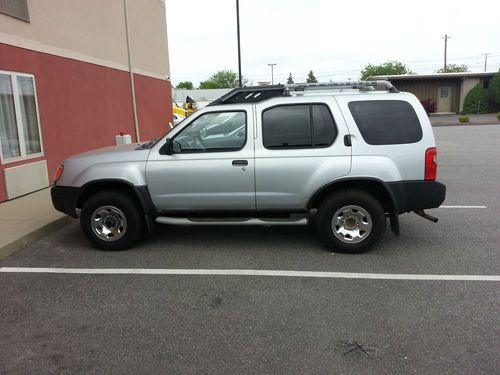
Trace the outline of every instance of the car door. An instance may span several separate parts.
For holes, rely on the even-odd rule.
[[[181,128],[172,130],[173,155],[161,155],[159,151],[161,145],[157,145],[151,152],[146,167],[146,180],[154,204],[159,211],[240,210],[255,209],[254,158],[253,135],[253,120],[251,106],[243,109],[213,110],[191,115],[195,118]]]
[[[326,184],[348,174],[351,166],[351,148],[344,144],[344,136],[349,134],[345,121],[333,97],[319,100],[312,97],[295,98],[293,103],[278,99],[256,105],[257,130],[255,150],[256,186],[256,201],[257,209],[266,210],[276,210],[303,209],[314,192]]]

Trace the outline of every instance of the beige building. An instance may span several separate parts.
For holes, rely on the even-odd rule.
[[[165,1],[158,0],[0,0],[0,113],[0,202],[48,186],[55,168],[64,158],[77,153],[114,144],[118,133],[130,134],[134,142],[164,135],[172,118],[172,104],[167,38]]]
[[[437,104],[437,113],[457,113],[462,112],[465,97],[470,90],[477,84],[481,84],[484,88],[488,88],[489,83],[495,72],[474,73],[467,72],[465,73],[443,73],[415,75],[387,75],[373,76],[368,79],[373,80],[388,80],[400,91],[410,92],[417,96],[420,101],[424,100],[431,99]]]

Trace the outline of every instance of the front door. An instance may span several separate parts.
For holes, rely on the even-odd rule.
[[[440,112],[451,112],[451,87],[445,86],[447,87],[439,87],[438,90],[438,94],[437,111]]]
[[[250,111],[237,110],[202,113],[173,136],[173,155],[160,155],[157,146],[152,150],[146,166],[146,178],[149,190],[155,206],[160,211],[220,210],[255,209],[254,159],[253,138],[253,119]]]

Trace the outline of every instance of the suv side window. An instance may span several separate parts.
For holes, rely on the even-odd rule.
[[[357,101],[349,102],[348,106],[364,140],[369,144],[374,145],[404,144],[413,143],[420,141],[423,135],[420,123],[414,109],[408,102],[399,100],[372,100],[370,101]]]
[[[263,141],[264,147],[268,149],[306,148],[319,147],[327,147],[332,144],[337,134],[337,129],[331,113],[327,105],[323,104],[302,104],[298,105],[280,105],[265,110],[262,115]]]
[[[233,151],[237,151],[243,148],[246,143],[246,131],[247,127],[246,120],[246,113],[243,111],[226,111],[222,112],[212,112],[201,115],[180,132],[173,140],[174,153],[216,152]]]

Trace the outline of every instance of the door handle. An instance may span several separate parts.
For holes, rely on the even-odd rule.
[[[232,163],[233,166],[246,166],[248,165],[248,161],[246,160],[233,160]]]

